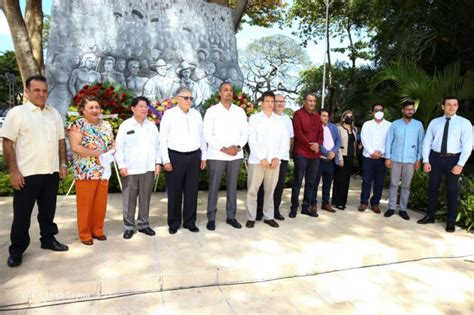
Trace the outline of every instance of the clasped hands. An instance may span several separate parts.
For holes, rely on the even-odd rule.
[[[280,160],[277,158],[273,158],[271,161],[271,163],[266,160],[267,159],[262,159],[260,162],[261,166],[266,169],[274,169],[278,167],[280,163]]]
[[[232,156],[236,156],[240,150],[240,147],[235,145],[231,145],[233,146],[226,147],[222,147],[220,151],[224,153]]]

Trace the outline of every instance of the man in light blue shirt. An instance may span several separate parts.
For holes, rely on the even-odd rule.
[[[421,122],[412,118],[415,112],[415,103],[412,101],[407,101],[403,103],[402,110],[403,117],[393,122],[388,132],[386,141],[385,162],[385,166],[391,170],[389,202],[389,208],[384,215],[386,217],[391,217],[395,212],[397,205],[398,188],[401,180],[400,208],[399,215],[406,220],[410,220],[406,210],[410,192],[411,181],[415,170],[420,169],[422,154],[422,146],[424,134],[423,126]]]
[[[442,175],[446,177],[446,185],[448,204],[448,212],[446,232],[455,232],[455,222],[457,213],[458,201],[458,180],[463,168],[471,153],[472,149],[472,125],[468,120],[460,116],[456,115],[459,105],[459,101],[455,96],[444,97],[442,108],[445,114],[438,118],[433,119],[429,124],[423,144],[423,153],[424,171],[429,173],[429,189],[427,214],[421,219],[417,223],[421,224],[434,223],[439,191]]]

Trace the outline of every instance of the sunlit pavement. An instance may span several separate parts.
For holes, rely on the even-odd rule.
[[[181,228],[176,235],[169,235],[166,223],[166,199],[163,193],[153,194],[150,222],[157,233],[153,238],[137,232],[131,240],[124,240],[120,194],[110,194],[106,225],[107,242],[95,241],[94,246],[84,246],[77,239],[75,208],[75,196],[59,198],[56,219],[60,229],[59,240],[70,246],[69,252],[59,253],[40,249],[36,213],[32,215],[31,243],[23,258],[23,264],[15,269],[7,267],[12,198],[0,198],[0,310],[14,310],[18,313],[91,313],[282,313],[355,314],[473,314],[474,307],[474,235],[458,228],[453,234],[444,232],[445,223],[419,225],[415,223],[423,214],[410,211],[411,221],[405,221],[396,214],[388,219],[369,210],[357,212],[360,182],[355,181],[352,186],[350,205],[346,210],[333,213],[319,211],[319,219],[299,214],[294,220],[287,217],[291,190],[285,189],[282,210],[287,219],[276,229],[258,221],[253,229],[246,229],[245,190],[238,193],[238,219],[244,227],[238,231],[225,223],[225,192],[220,193],[216,231],[206,231],[207,192],[200,192],[198,219],[199,234]],[[388,208],[385,200],[382,211]]]

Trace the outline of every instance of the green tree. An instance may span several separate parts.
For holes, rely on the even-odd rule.
[[[44,73],[43,47],[42,43],[43,21],[42,0],[27,0],[26,3],[25,15],[23,16],[21,10],[19,0],[2,0],[1,7],[5,15],[11,32],[16,54],[17,63],[23,83],[27,77],[41,73]]]
[[[371,43],[376,53],[375,57],[378,62],[387,62],[406,59],[411,60],[421,66],[431,74],[448,65],[459,60],[462,72],[474,71],[474,36],[474,24],[472,20],[474,13],[474,2],[470,0],[430,0],[426,1],[412,0],[406,1],[376,1],[374,9],[378,13],[374,25],[376,31]]]
[[[471,99],[474,95],[474,83],[461,74],[461,69],[460,62],[448,65],[444,69],[437,71],[432,75],[429,74],[414,62],[403,61],[389,63],[385,68],[372,78],[371,85],[372,90],[376,90],[380,85],[390,84],[398,94],[399,103],[409,100],[415,100],[417,109],[416,117],[422,121],[426,127],[430,120],[435,116],[439,114],[440,106],[443,98],[447,95],[452,95],[456,96],[461,100]]]
[[[282,35],[274,35],[255,40],[248,45],[241,57],[241,65],[245,80],[246,88],[252,91],[253,99],[257,99],[258,96],[265,91],[272,90],[278,90],[287,93],[290,98],[296,97],[299,91],[300,86],[299,77],[299,72],[310,65],[310,60],[306,53],[298,43],[290,37]]]
[[[361,38],[361,34],[368,31],[372,8],[371,3],[376,0],[330,1],[330,8],[328,17],[327,30],[326,27],[326,1],[317,1],[295,0],[287,13],[286,19],[288,24],[298,23],[298,29],[295,33],[299,35],[305,45],[310,41],[316,42],[322,39],[326,36],[327,69],[329,109],[336,107],[335,90],[333,74],[333,66],[331,56],[331,51],[335,51],[347,54],[351,62],[351,71],[349,79],[346,83],[351,90],[356,70],[356,59],[369,59],[371,56],[368,50],[368,41],[364,41],[356,38]],[[330,48],[330,39],[337,37],[341,42],[347,39],[349,44],[345,47]]]
[[[8,72],[14,74],[16,77],[16,89],[17,91],[22,89],[22,85],[21,78],[19,70],[17,66],[15,53],[12,51],[7,51],[0,54],[0,108],[5,108],[9,107],[9,85],[4,74]],[[14,102],[17,102],[16,97]]]
[[[335,106],[330,110],[333,114],[334,121],[337,121],[344,110],[351,109],[354,113],[357,123],[361,123],[371,117],[370,114],[372,103],[379,102],[386,106],[386,115],[389,120],[399,117],[400,113],[398,105],[398,95],[396,90],[388,84],[382,85],[373,92],[368,88],[373,76],[377,74],[377,69],[370,66],[362,66],[356,68],[354,77],[352,68],[347,62],[336,62],[333,68],[334,102]],[[300,91],[300,102],[305,93],[315,93],[319,98],[322,86],[323,66],[317,67],[313,67],[301,73],[301,77],[302,87]],[[353,87],[349,90],[347,82],[353,79]]]

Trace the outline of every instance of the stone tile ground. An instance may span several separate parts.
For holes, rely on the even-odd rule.
[[[6,267],[11,219],[11,198],[0,198],[0,310],[13,310],[17,314],[30,313],[87,313],[91,314],[118,313],[168,314],[183,313],[272,313],[353,314],[474,314],[474,263],[474,235],[458,229],[454,234],[445,233],[443,223],[421,226],[415,223],[421,214],[410,211],[411,221],[405,221],[396,215],[388,219],[368,211],[361,213],[357,211],[358,189],[350,193],[350,208],[334,213],[320,212],[320,218],[312,218],[298,214],[297,218],[284,220],[278,230],[259,222],[251,229],[236,230],[225,223],[225,193],[221,191],[216,232],[205,230],[206,218],[207,192],[200,192],[198,222],[201,232],[196,234],[181,228],[176,235],[168,235],[166,223],[166,196],[162,193],[153,194],[150,222],[158,233],[154,238],[138,233],[129,241],[122,240],[121,194],[110,194],[106,224],[107,242],[97,242],[91,248],[80,244],[77,238],[74,195],[65,201],[60,195],[56,218],[61,231],[57,238],[71,247],[68,253],[57,253],[40,249],[37,223],[33,214],[31,233],[32,241],[19,268]],[[238,193],[238,221],[245,223],[245,190]],[[289,206],[290,190],[285,190],[282,208],[285,215]]]

